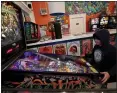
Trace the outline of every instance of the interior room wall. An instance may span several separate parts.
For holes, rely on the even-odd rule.
[[[48,6],[47,2],[35,1],[33,2],[32,3],[33,9],[35,17],[35,22],[40,25],[44,25],[49,23],[48,22],[50,21],[51,16],[49,15]],[[106,13],[112,14],[113,13],[116,6],[115,1],[113,1],[105,2],[104,0],[105,4],[107,3],[107,7],[106,7],[103,9],[101,10],[108,12]],[[89,29],[89,24],[90,18],[95,18],[100,16],[98,15],[100,15],[102,11],[93,13],[89,14],[91,15],[87,14],[86,19],[86,32],[87,32],[91,31]],[[66,8],[66,13],[70,14],[76,14],[75,9],[76,9],[73,3],[73,2],[70,2],[69,4],[67,4],[68,2],[67,1],[65,6],[68,7]],[[47,8],[47,10],[48,14],[44,16],[40,15],[40,8]],[[84,5],[83,7],[85,8],[85,6],[93,6],[97,4],[93,2],[87,3],[85,3],[85,1],[82,2]],[[69,13],[67,10],[68,9],[69,9],[70,5],[70,3],[71,3],[72,6],[72,10],[71,11],[73,12]],[[77,1],[77,3],[81,3],[81,2],[82,1]],[[102,5],[99,7],[103,7],[103,5]],[[93,11],[96,9],[92,10]],[[90,5],[91,4],[93,5]]]
[[[102,14],[104,12],[105,12],[109,15],[113,14],[116,6],[116,3],[113,1],[108,1],[110,2],[106,1],[100,1],[102,2],[98,1],[84,1],[80,2],[82,1],[78,1],[76,2],[66,2],[66,6],[65,4],[66,8],[66,13],[69,14],[75,14],[82,13],[86,13],[86,32],[89,32],[90,31],[89,27],[90,29],[89,25],[90,19],[93,18],[99,17],[101,13]]]
[[[35,17],[35,22],[39,25],[43,25],[48,24],[49,20],[50,22],[50,17],[48,9],[48,6],[47,2],[35,1],[33,1],[32,4],[33,9]],[[41,15],[40,12],[41,7],[42,8],[47,8],[47,15]]]
[[[33,9],[35,18],[35,23],[39,25],[39,26],[42,25],[47,25],[50,20],[51,16],[49,14],[48,6],[47,2],[42,1],[44,2],[40,1],[33,1],[32,4]],[[42,8],[46,8],[47,10],[47,15],[41,15],[40,10]],[[47,29],[46,33],[47,35],[51,35],[51,34]]]

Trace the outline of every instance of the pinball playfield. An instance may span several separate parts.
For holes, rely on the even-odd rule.
[[[59,56],[55,55],[54,57],[50,57],[50,56],[37,53],[31,51],[27,51],[15,61],[14,60],[13,64],[8,67],[3,73],[3,83],[2,81],[3,88],[7,87],[8,88],[22,88],[41,89],[82,89],[80,88],[87,89],[97,89],[101,87],[101,83],[99,79],[100,76],[96,70],[88,63],[82,58],[73,58],[69,59],[71,58],[67,56]],[[6,73],[7,75],[9,77],[6,77]],[[74,61],[72,60],[74,59]]]

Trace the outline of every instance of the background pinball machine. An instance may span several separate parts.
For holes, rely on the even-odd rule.
[[[58,55],[54,55],[40,54],[32,50],[26,50],[26,43],[23,23],[22,12],[20,8],[12,2],[1,2],[2,6],[1,15],[2,24],[1,28],[1,49],[2,57],[1,55],[2,61],[1,59],[2,70],[1,74],[2,88],[2,93],[20,93],[21,90],[22,92],[21,93],[34,93],[29,91],[39,91],[64,90],[75,90],[75,91],[83,89],[89,90],[90,89],[101,89],[102,83],[101,85],[100,77],[102,77],[95,68],[92,67],[87,61],[80,57],[74,56]]]

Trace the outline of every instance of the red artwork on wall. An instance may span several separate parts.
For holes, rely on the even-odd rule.
[[[110,43],[111,45],[115,45],[116,44],[115,37],[116,39],[116,35],[111,35],[110,38]]]
[[[45,46],[39,47],[38,52],[41,53],[48,53],[52,54],[53,52],[53,50],[52,45],[48,45],[50,46]]]
[[[92,51],[92,43],[90,39],[85,39],[87,40],[81,40],[81,56],[84,56]]]

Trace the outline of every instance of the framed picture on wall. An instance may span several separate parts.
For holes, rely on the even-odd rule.
[[[91,18],[90,21],[90,31],[95,31],[98,27],[99,29],[99,18]]]
[[[47,9],[45,8],[41,8],[40,10],[40,14],[43,15],[47,15]]]
[[[70,19],[70,34],[74,35],[78,35],[81,34],[86,33],[86,14],[85,13],[83,14],[77,14],[69,15]]]
[[[66,43],[59,43],[61,44],[57,44],[53,45],[54,54],[61,54],[59,55],[63,54],[61,55],[67,55],[67,52]]]
[[[71,42],[67,42],[67,49],[68,55],[80,56],[80,41],[75,41]]]
[[[109,16],[101,16],[100,19],[100,28],[104,28],[107,29],[108,27],[109,20]]]
[[[38,48],[38,52],[40,53],[44,53],[51,54],[53,53],[53,50],[52,45],[47,45],[49,46],[42,46]]]
[[[116,43],[116,35],[110,35],[110,43],[111,45],[115,45]]]
[[[109,20],[108,27],[110,29],[116,29],[117,25],[117,16],[109,16]]]
[[[84,56],[92,51],[92,42],[94,42],[90,39],[84,39],[86,40],[81,40],[81,56]]]

